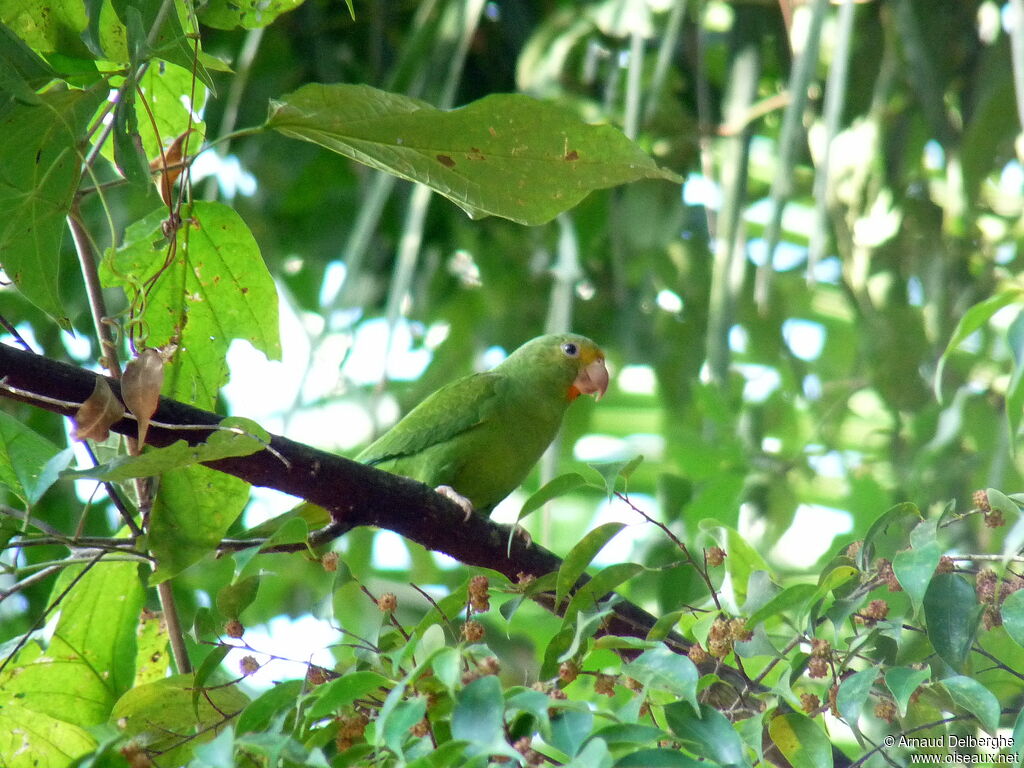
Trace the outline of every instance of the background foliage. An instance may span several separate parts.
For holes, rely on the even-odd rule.
[[[619,592],[665,618],[650,642],[597,636],[602,608],[578,603],[561,619],[520,598],[523,588],[491,575],[489,604],[468,571],[378,531],[356,529],[337,544],[338,560],[248,551],[214,559],[214,546],[283,506],[262,496],[251,503],[241,482],[192,465],[162,475],[147,539],[112,545],[123,524],[103,492],[61,473],[72,459],[64,423],[36,408],[6,402],[0,417],[4,490],[0,762],[8,766],[90,764],[486,764],[489,758],[574,765],[742,765],[783,755],[795,766],[857,762],[904,765],[912,752],[1020,755],[1024,601],[1020,600],[1022,343],[1020,128],[1024,111],[1024,10],[1018,0],[881,0],[859,3],[669,2],[503,3],[466,0],[340,5],[336,3],[0,2],[0,256],[10,284],[0,294],[0,313],[37,352],[94,367],[105,357],[90,313],[88,280],[102,281],[120,355],[176,341],[163,394],[258,420],[266,428],[349,454],[433,388],[544,331],[571,327],[601,342],[618,377],[605,402],[573,406],[561,440],[525,491],[567,471],[583,475],[527,524],[574,569],[593,564]],[[252,652],[268,671],[261,688],[243,679],[233,636],[282,616],[328,621],[333,662],[307,665],[309,649],[275,649],[301,667]],[[522,122],[539,152],[466,190],[450,169],[509,149],[468,140],[500,106]],[[680,657],[656,642],[672,626],[741,674],[742,706],[716,698],[707,657]],[[195,672],[171,664],[154,585],[175,596]],[[184,160],[183,189],[162,200],[149,171]],[[444,124],[419,124],[402,114],[472,103],[487,117],[437,112]],[[604,163],[582,188],[562,179],[575,154]],[[307,528],[296,520],[261,530],[278,542],[301,540]],[[316,87],[349,83],[337,105]],[[519,91],[554,107],[490,95]],[[424,142],[406,156],[401,131]],[[124,446],[95,445],[100,462]],[[580,121],[618,126],[588,133]],[[513,520],[526,493],[503,512]]]

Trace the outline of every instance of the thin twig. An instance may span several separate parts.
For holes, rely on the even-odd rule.
[[[19,652],[28,642],[33,632],[42,627],[49,615],[71,591],[91,568],[104,558],[106,552],[100,552],[85,565],[82,569],[71,581],[68,585],[47,607],[37,618],[26,632],[22,634],[13,648],[0,664],[0,673],[2,673],[8,664],[16,657]]]

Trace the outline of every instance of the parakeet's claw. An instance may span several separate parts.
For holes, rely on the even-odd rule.
[[[506,547],[506,553],[511,558],[512,542],[513,538],[519,539],[521,544],[524,549],[529,549],[533,543],[532,537],[528,531],[517,522],[511,525],[500,526],[508,531]]]
[[[533,542],[531,534],[523,527],[517,523],[512,526],[512,533],[522,541],[524,548],[529,548],[532,546]]]
[[[460,494],[451,486],[441,485],[433,490],[440,495],[456,503],[465,513],[464,521],[468,522],[474,510],[474,508],[470,500]]]

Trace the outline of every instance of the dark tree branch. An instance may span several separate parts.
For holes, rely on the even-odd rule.
[[[513,537],[511,552],[507,553],[507,530],[482,515],[473,515],[467,521],[461,508],[425,485],[274,435],[269,448],[245,457],[216,460],[207,465],[258,486],[271,487],[326,508],[334,523],[312,536],[314,544],[322,544],[358,526],[374,526],[395,531],[429,549],[445,553],[464,563],[496,570],[515,582],[521,573],[537,577],[559,569],[562,560],[536,543],[526,547],[520,537]],[[0,382],[32,396],[1,389],[0,395],[71,417],[77,409],[67,403],[81,403],[91,395],[98,374],[6,345],[0,345]],[[223,417],[163,397],[152,421],[176,425],[175,429],[151,424],[146,442],[159,448],[183,439],[191,445],[205,440],[209,433],[196,425],[217,426]],[[607,633],[644,638],[656,622],[655,617],[628,601],[618,602],[606,627]],[[135,438],[137,432],[136,421],[126,418],[112,425],[112,430]],[[680,652],[685,652],[689,643],[674,633],[666,641]],[[552,595],[537,598],[547,609],[554,610]],[[105,376],[112,391],[120,398],[120,383]],[[65,403],[47,402],[40,397]]]

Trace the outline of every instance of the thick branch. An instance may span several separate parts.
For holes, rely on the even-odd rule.
[[[490,568],[516,581],[520,573],[539,576],[559,569],[562,560],[536,543],[526,547],[519,537],[513,537],[511,554],[507,553],[507,530],[481,515],[473,515],[466,521],[460,507],[422,484],[274,435],[270,451],[210,462],[208,466],[260,486],[270,487],[323,506],[332,514],[334,532],[339,534],[357,526],[368,525],[392,530],[433,550],[445,553],[466,564]],[[12,388],[59,401],[81,403],[91,394],[98,374],[5,345],[0,345],[0,378]],[[162,397],[153,421],[184,426],[220,424],[221,416]],[[619,602],[606,630],[611,633],[643,638],[653,626],[656,618],[629,602]],[[166,446],[180,439],[195,444],[209,436],[204,430],[166,428],[151,424],[146,441],[153,446]],[[71,417],[76,408],[47,402],[3,389],[1,395]],[[134,437],[137,423],[125,418],[111,427],[114,431]],[[685,650],[686,642],[674,635],[668,641],[679,650]],[[119,382],[106,378],[111,390],[120,398]],[[550,610],[552,601],[541,599]]]

